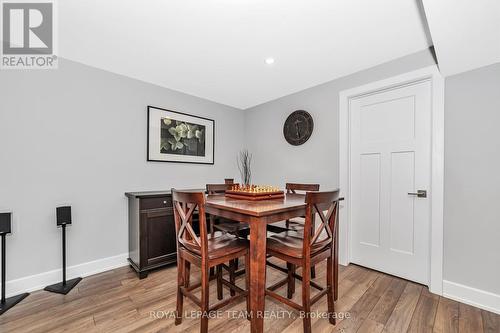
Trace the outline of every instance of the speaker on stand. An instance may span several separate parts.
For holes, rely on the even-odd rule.
[[[66,226],[72,224],[71,215],[71,206],[65,206],[56,208],[57,226],[60,226],[62,229],[62,255],[63,267],[62,272],[63,276],[62,282],[51,285],[44,288],[44,290],[48,291],[62,294],[66,294],[74,288],[82,279],[81,277],[75,278],[70,280],[66,280]]]
[[[0,213],[0,225],[1,247],[1,288],[0,311],[0,315],[1,315],[14,306],[20,302],[29,295],[29,293],[25,293],[10,297],[6,299],[6,235],[11,232],[11,221],[12,213]]]

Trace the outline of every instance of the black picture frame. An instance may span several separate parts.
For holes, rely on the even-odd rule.
[[[159,107],[150,105],[147,105],[147,162],[185,163],[196,164],[215,165],[215,120],[203,117]],[[151,137],[153,129],[151,125],[152,117],[152,113],[157,111],[178,115],[183,118],[187,117],[200,120],[206,124],[210,124],[211,128],[210,129],[211,135],[206,135],[205,140],[211,139],[211,143],[209,144],[209,148],[204,157],[179,155],[165,154],[165,159],[159,159],[157,155],[161,153],[156,153],[156,159],[152,152],[152,142]],[[160,148],[157,145],[156,148]]]

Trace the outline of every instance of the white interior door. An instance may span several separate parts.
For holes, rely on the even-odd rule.
[[[410,193],[430,189],[431,171],[431,81],[423,81],[390,89],[353,99],[350,103],[350,170],[351,196],[351,262],[425,284],[429,283],[430,200]]]

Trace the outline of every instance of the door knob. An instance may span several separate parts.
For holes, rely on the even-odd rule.
[[[408,195],[416,196],[420,198],[426,198],[427,196],[427,191],[425,190],[417,190],[417,192],[416,193],[412,192],[409,192]]]

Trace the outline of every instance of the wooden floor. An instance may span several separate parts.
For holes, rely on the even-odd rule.
[[[181,326],[175,326],[169,315],[175,310],[176,296],[176,266],[151,273],[145,280],[139,280],[129,266],[85,278],[71,293],[65,296],[42,291],[34,292],[21,303],[0,317],[0,332],[155,332],[199,332],[199,322],[194,313],[197,309],[190,300],[185,299],[185,312],[192,318],[185,318]],[[330,325],[327,319],[313,317],[313,332],[500,332],[500,316],[489,312],[437,296],[429,293],[426,287],[362,267],[351,265],[347,267],[340,267],[339,299],[336,303],[336,311],[351,316],[338,321],[336,326]],[[302,322],[297,312],[267,297],[265,305],[270,317],[265,320],[265,332],[302,332]],[[240,316],[239,310],[245,311],[245,302],[223,308],[219,317],[209,320],[209,332],[249,332],[250,322]],[[327,310],[326,297],[313,306],[312,311],[321,315]],[[283,275],[269,267],[267,275],[268,285]],[[324,283],[324,264],[318,267],[318,281]],[[216,301],[214,280],[211,284],[211,301]],[[296,301],[300,301],[300,282],[297,286]],[[193,269],[192,280],[199,281],[197,271]],[[240,276],[238,284],[244,285],[244,279]],[[277,319],[272,316],[285,317]],[[169,318],[159,318],[165,315]]]

